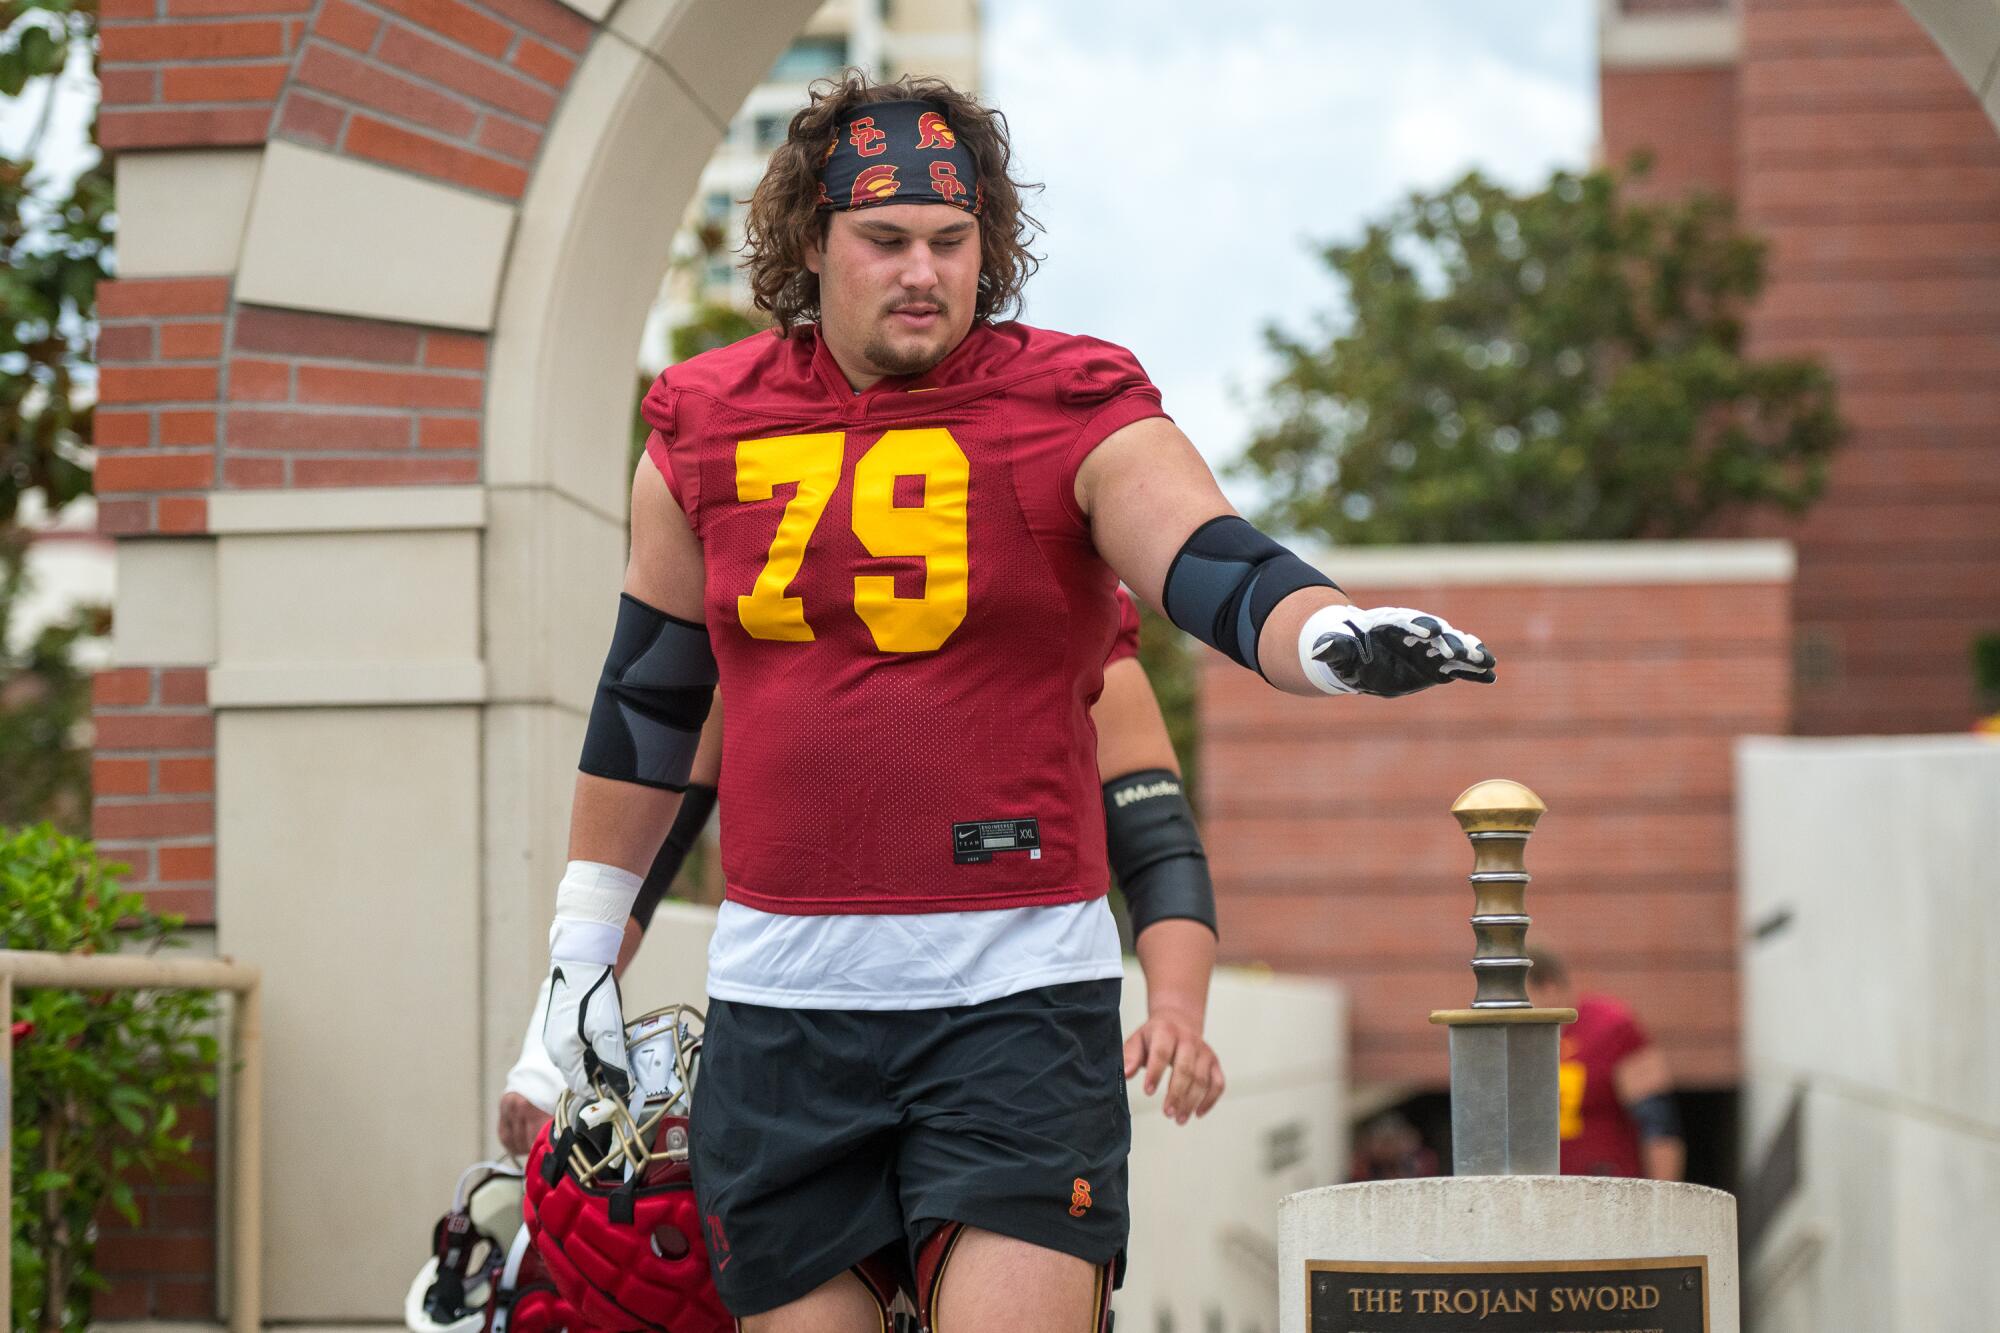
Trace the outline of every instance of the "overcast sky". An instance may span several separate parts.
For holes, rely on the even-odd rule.
[[[1244,0],[1229,6],[1180,0],[985,0],[984,96],[1008,113],[1022,172],[1048,186],[1032,209],[1047,226],[1044,267],[1028,288],[1028,322],[1103,337],[1132,347],[1164,390],[1168,408],[1215,463],[1236,456],[1251,429],[1240,391],[1254,391],[1269,373],[1259,331],[1272,320],[1300,328],[1336,294],[1309,248],[1311,241],[1348,237],[1407,191],[1443,183],[1472,165],[1519,185],[1588,161],[1598,131],[1593,0],[1406,0],[1389,6],[1349,0]],[[66,77],[49,136],[54,163],[74,170],[94,85],[82,67]],[[0,106],[0,143],[16,151],[41,111],[37,98]]]
[[[1516,185],[1543,179],[1552,167],[1586,165],[1598,134],[1594,17],[1590,0],[1409,0],[1384,6],[1345,0],[1247,0],[1231,6],[1137,0],[985,0],[985,97],[1007,112],[1023,172],[1048,186],[1033,210],[1047,227],[1045,265],[1028,287],[1027,322],[1106,338],[1133,348],[1163,390],[1168,408],[1214,463],[1234,457],[1251,432],[1237,389],[1255,390],[1269,372],[1260,331],[1271,320],[1300,328],[1336,296],[1310,242],[1351,236],[1409,190],[1445,183],[1473,165]]]

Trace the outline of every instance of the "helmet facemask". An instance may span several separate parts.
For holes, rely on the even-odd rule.
[[[564,1168],[587,1186],[615,1185],[638,1178],[645,1184],[688,1161],[688,1138],[684,1122],[661,1127],[667,1120],[686,1121],[698,1065],[704,1014],[690,1005],[674,1004],[645,1013],[625,1026],[633,1092],[623,1100],[594,1073],[589,1097],[565,1088],[558,1100],[554,1124],[575,1128]]]

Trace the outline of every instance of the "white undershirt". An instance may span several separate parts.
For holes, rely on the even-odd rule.
[[[766,913],[732,901],[721,904],[709,949],[708,994],[717,999],[782,1008],[862,1010],[909,1010],[976,1004],[1042,986],[1121,977],[1122,961],[1116,926],[1105,896],[1056,906],[897,915],[794,915]]]

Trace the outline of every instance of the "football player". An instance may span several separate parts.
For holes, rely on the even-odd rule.
[[[1142,1027],[1126,1044],[1126,1076],[1145,1070],[1147,1095],[1172,1071],[1163,1112],[1181,1123],[1208,1112],[1225,1089],[1220,1063],[1205,1042],[1181,1049],[1183,1030],[1200,1034],[1215,946],[1214,901],[1204,853],[1180,781],[1179,765],[1155,694],[1138,658],[1141,620],[1136,606],[1122,587],[1116,592],[1121,622],[1105,664],[1104,690],[1093,709],[1112,869],[1124,893],[1155,1007],[1187,1013],[1184,1029]],[[643,882],[628,919],[614,973],[621,977],[639,948],[654,913],[714,810],[720,763],[719,707],[707,720],[679,811]],[[537,998],[517,1063],[509,1073],[498,1110],[498,1137],[508,1152],[524,1157],[553,1112],[563,1084],[543,1045],[546,982]]]
[[[1563,1174],[1681,1180],[1685,1171],[1686,1149],[1669,1067],[1663,1053],[1625,1003],[1602,993],[1577,993],[1564,960],[1548,949],[1530,950],[1529,991],[1537,1006],[1576,1009],[1577,1020],[1561,1030],[1559,1075],[1560,1170]]]
[[[1003,117],[933,78],[877,85],[856,74],[815,90],[753,192],[744,266],[774,329],[669,368],[646,394],[647,454],[633,480],[630,554],[611,645],[588,721],[551,941],[548,1054],[574,1090],[627,1082],[615,965],[632,902],[689,778],[713,687],[724,692],[725,892],[710,950],[708,1023],[690,1123],[693,1174],[718,1289],[750,1333],[879,1329],[882,1310],[847,1270],[885,1248],[906,1250],[934,1333],[1101,1328],[1127,1228],[1118,943],[1106,903],[1105,828],[1090,715],[1115,627],[1118,580],[1191,634],[1291,693],[1390,696],[1495,674],[1485,645],[1431,614],[1352,607],[1327,576],[1235,514],[1137,362],[1123,347],[1008,320],[1034,263]],[[1187,1012],[1153,1010],[1143,1044],[1172,1035],[1173,1067],[1205,1050]]]

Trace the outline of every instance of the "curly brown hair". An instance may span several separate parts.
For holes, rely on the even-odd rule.
[[[1010,143],[1005,117],[935,77],[910,75],[889,83],[877,83],[853,68],[810,86],[808,105],[791,119],[785,143],[776,149],[749,202],[743,263],[757,308],[771,315],[780,338],[793,326],[819,317],[819,278],[804,263],[807,243],[823,240],[832,214],[819,211],[819,170],[835,126],[855,107],[884,101],[923,100],[940,104],[952,129],[976,159],[983,193],[980,210],[981,263],[974,317],[983,320],[1002,318],[1018,305],[1023,287],[1040,262],[1027,243],[1041,225],[1023,209],[1022,194],[1042,188],[1009,175]]]

